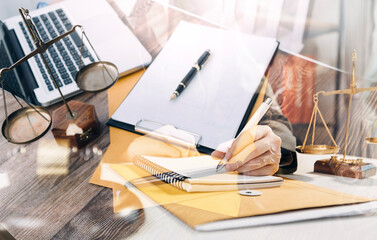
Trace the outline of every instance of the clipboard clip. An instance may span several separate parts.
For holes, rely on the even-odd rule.
[[[196,148],[199,144],[201,136],[197,134],[188,132],[188,131],[177,128],[173,125],[163,124],[157,122],[144,119],[140,119],[135,125],[135,131],[139,133],[147,135],[157,139],[166,141],[169,143],[177,144],[186,147]]]

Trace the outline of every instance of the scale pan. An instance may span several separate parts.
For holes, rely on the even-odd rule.
[[[371,144],[377,144],[377,137],[369,137],[365,139],[366,143]]]
[[[296,149],[297,152],[307,154],[334,154],[338,153],[339,149],[339,147],[338,146],[320,145],[306,145],[304,149],[303,146],[297,146]]]
[[[42,137],[49,129],[51,125],[51,116],[50,112],[46,109],[42,107],[35,106],[34,108],[30,107],[25,107],[18,110],[9,115],[8,120],[3,121],[2,129],[2,133],[5,138],[10,142],[17,144],[25,144],[30,143]]]
[[[101,62],[95,62],[88,65],[80,69],[76,76],[76,83],[80,89],[86,92],[99,92],[107,89],[111,87],[118,80],[119,76],[118,70],[116,66],[109,62],[99,61]]]

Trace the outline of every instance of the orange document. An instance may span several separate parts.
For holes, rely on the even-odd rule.
[[[110,145],[107,150],[99,165],[91,177],[90,182],[91,183],[107,187],[113,187],[113,182],[108,180],[101,180],[102,167],[103,163],[116,163],[131,162],[131,160],[127,158],[127,148],[139,135],[119,129],[112,127],[109,128],[110,131]],[[113,113],[128,94],[144,72],[145,71],[140,71],[125,77],[121,78],[113,87],[108,90],[108,95],[109,113],[110,117]],[[115,144],[111,144],[112,143],[117,143]]]
[[[194,228],[198,225],[221,220],[270,214],[285,212],[295,210],[342,205],[359,203],[372,201],[374,199],[352,195],[320,187],[296,180],[285,179],[281,187],[273,188],[261,189],[262,195],[257,197],[241,196],[238,191],[218,192],[191,193],[178,189],[173,186],[160,182],[162,181],[147,183],[136,187],[159,205],[161,205],[188,225]],[[133,180],[149,176],[149,174],[132,164],[111,164],[111,167],[126,180],[132,182]]]

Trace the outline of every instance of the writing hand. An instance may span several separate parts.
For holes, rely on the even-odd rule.
[[[270,127],[262,125],[260,125],[243,132],[233,143],[227,152],[214,151],[211,156],[222,159],[225,156],[228,161],[225,166],[226,171],[237,171],[241,174],[258,176],[267,175],[273,175],[279,168],[279,164],[281,156],[280,146],[281,148],[281,138],[274,134]]]

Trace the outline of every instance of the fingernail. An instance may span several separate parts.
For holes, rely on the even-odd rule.
[[[233,171],[233,169],[230,164],[226,164],[225,167],[226,171],[229,171],[227,172],[232,171]]]

